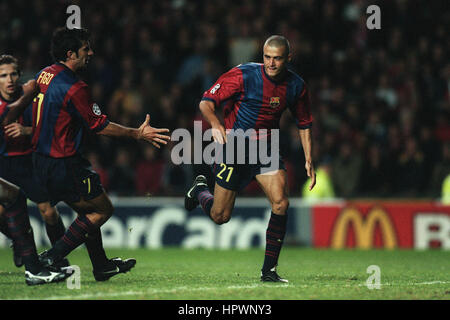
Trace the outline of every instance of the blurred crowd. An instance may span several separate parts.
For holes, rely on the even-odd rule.
[[[111,120],[129,126],[138,127],[149,112],[152,125],[159,127],[192,129],[194,120],[201,120],[198,104],[203,94],[221,74],[237,64],[251,61],[262,62],[262,43],[271,34],[282,34],[291,41],[293,60],[289,67],[303,77],[312,92],[314,155],[315,164],[329,174],[335,196],[347,198],[362,197],[418,198],[439,197],[443,179],[450,173],[450,55],[448,28],[450,20],[447,1],[369,1],[255,0],[233,1],[227,0],[113,1],[35,1],[0,1],[0,49],[19,58],[23,71],[23,80],[27,80],[43,67],[52,63],[49,52],[51,34],[56,27],[66,25],[66,7],[71,4],[80,5],[82,26],[91,30],[94,56],[83,78],[90,86],[94,99]],[[85,154],[99,173],[108,193],[123,196],[148,195],[182,195],[196,174],[205,173],[213,181],[207,165],[174,165],[169,157],[173,144],[159,150],[145,143],[89,136],[86,143]],[[306,178],[303,154],[296,127],[287,111],[281,121],[282,152],[288,169],[291,195],[299,195]],[[377,3],[381,9],[381,30],[369,30],[366,26],[366,7]],[[248,195],[261,194],[261,190],[253,183],[242,193]]]

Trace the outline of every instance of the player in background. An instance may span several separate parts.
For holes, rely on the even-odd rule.
[[[125,127],[108,120],[97,104],[93,102],[86,83],[79,79],[76,73],[86,67],[93,54],[89,41],[90,33],[85,29],[76,29],[58,28],[52,36],[51,53],[56,62],[37,73],[36,79],[41,91],[33,103],[33,134],[32,139],[34,168],[40,168],[37,175],[39,187],[43,188],[45,196],[39,201],[54,204],[60,201],[66,202],[78,215],[62,237],[47,251],[41,254],[40,258],[48,265],[56,264],[78,246],[85,242],[93,267],[93,273],[96,281],[104,281],[117,274],[129,271],[136,263],[135,259],[120,260],[120,258],[108,259],[103,247],[100,228],[112,215],[113,207],[100,182],[99,176],[91,167],[90,162],[82,157],[80,148],[85,130],[89,130],[97,134],[115,137],[125,137],[149,142],[159,148],[161,144],[166,144],[170,137],[164,134],[170,130],[153,128],[149,125],[150,115],[146,116],[144,123],[138,128]]]
[[[31,104],[23,114],[19,116],[18,120],[6,126],[0,128],[0,177],[21,188],[25,193],[28,198],[35,202],[39,195],[40,189],[34,185],[31,152]],[[19,83],[21,73],[17,59],[10,55],[0,55],[0,114],[6,110],[6,106],[19,98],[22,94],[22,88]],[[63,223],[56,208],[48,203],[38,204],[39,210],[44,220],[48,237],[52,244],[64,234],[65,230]],[[14,250],[14,262],[17,267],[23,266],[20,255]],[[0,230],[7,230],[6,222],[0,220]],[[16,248],[13,242],[14,249]]]
[[[223,144],[227,143],[227,129],[241,129],[245,131],[249,129],[279,129],[279,121],[283,112],[288,108],[295,118],[305,157],[305,168],[310,179],[309,190],[314,187],[316,180],[312,158],[312,148],[311,133],[312,119],[308,89],[302,78],[287,68],[287,63],[291,60],[290,45],[286,38],[279,36],[271,36],[266,41],[263,48],[263,64],[255,63],[242,64],[223,74],[209,90],[205,92],[199,106],[203,116],[211,126],[214,141]],[[187,192],[185,198],[185,208],[190,211],[200,204],[203,210],[216,224],[227,223],[231,217],[237,192],[243,189],[253,178],[258,182],[271,204],[272,212],[266,233],[266,245],[264,262],[261,271],[261,281],[276,282],[288,282],[277,274],[276,267],[286,231],[287,213],[289,205],[287,176],[283,161],[279,158],[278,169],[271,172],[263,171],[268,168],[259,160],[257,164],[248,164],[249,153],[245,154],[246,164],[230,164],[226,162],[224,146],[223,162],[213,166],[215,181],[214,196],[210,193],[204,176],[197,176],[192,187]],[[220,122],[214,111],[222,105],[225,125]],[[258,134],[255,139],[263,139]],[[272,137],[268,134],[267,141]]]
[[[14,241],[17,253],[25,266],[25,277],[27,285],[35,285],[62,281],[70,274],[57,270],[51,271],[41,265],[38,257],[28,214],[26,198],[24,193],[21,189],[0,177],[0,218],[6,222],[6,228],[1,230],[5,235],[9,237]],[[2,126],[8,124],[17,119],[38,92],[38,87],[33,79],[23,86],[23,96],[19,97],[16,101],[8,105],[2,102],[0,116],[0,122]]]

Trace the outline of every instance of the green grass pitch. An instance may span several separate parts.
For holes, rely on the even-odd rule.
[[[0,249],[0,299],[80,299],[128,299],[173,300],[185,299],[192,300],[242,300],[273,300],[334,299],[450,299],[450,252],[401,250],[388,251],[380,250],[363,251],[359,250],[325,250],[285,247],[281,253],[278,270],[281,276],[290,280],[289,284],[268,284],[259,282],[259,274],[264,252],[262,249],[240,250],[186,250],[177,248],[153,249],[107,249],[108,256],[133,257],[137,259],[137,265],[131,272],[114,277],[106,282],[96,282],[93,277],[90,263],[86,250],[82,248],[76,250],[69,255],[71,264],[77,265],[81,268],[80,289],[68,289],[66,282],[30,287],[25,284],[24,269],[13,266],[11,249]],[[369,265],[377,265],[380,269],[380,289],[368,289],[366,281],[371,274],[366,273]]]

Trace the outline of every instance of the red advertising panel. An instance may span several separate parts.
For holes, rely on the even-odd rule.
[[[359,248],[363,249],[378,248],[392,249],[397,248],[415,248],[420,249],[435,248],[450,249],[450,206],[443,206],[436,203],[420,202],[348,202],[338,205],[313,205],[312,212],[313,246],[318,247],[345,248]]]

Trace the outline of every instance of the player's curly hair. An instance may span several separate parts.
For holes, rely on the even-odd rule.
[[[77,52],[82,46],[84,41],[89,41],[90,36],[90,32],[85,28],[79,29],[69,29],[65,27],[62,27],[55,30],[52,37],[51,45],[51,49],[50,53],[55,62],[62,61],[66,61],[67,57],[67,51],[72,51]]]
[[[16,66],[17,71],[21,76],[21,68],[20,70],[18,59],[11,55],[6,54],[2,54],[1,56],[0,54],[0,65],[7,64],[15,64]]]

